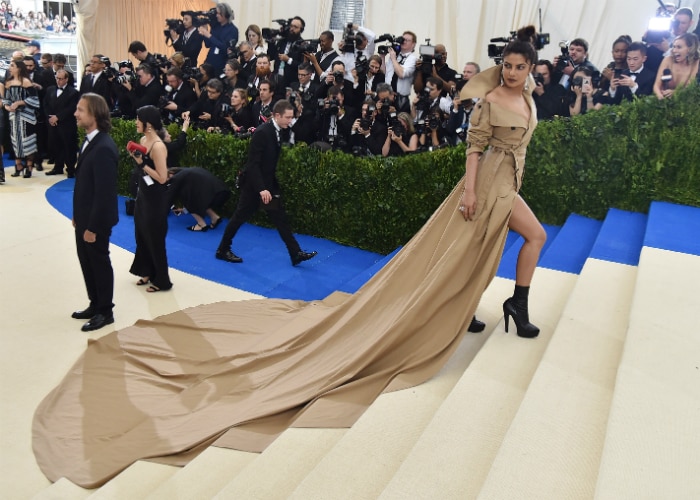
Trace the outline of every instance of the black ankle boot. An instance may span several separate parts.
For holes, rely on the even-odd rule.
[[[516,285],[513,297],[506,300],[503,305],[504,318],[505,322],[505,331],[508,332],[509,316],[512,318],[517,328],[517,335],[526,338],[532,338],[537,337],[540,331],[538,327],[529,322],[528,303],[529,287],[525,287]]]

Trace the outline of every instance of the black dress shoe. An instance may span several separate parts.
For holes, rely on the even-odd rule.
[[[309,260],[317,255],[317,251],[308,252],[300,251],[295,255],[291,256],[292,264],[294,267],[302,262]]]
[[[477,333],[481,332],[485,329],[485,325],[486,326],[484,322],[480,321],[474,316],[468,328],[468,331],[473,333]]]
[[[104,315],[98,313],[82,326],[81,330],[85,332],[93,331],[101,328],[107,325],[114,323],[114,319],[113,315]]]
[[[232,263],[242,263],[243,259],[235,254],[229,250],[224,251],[218,250],[215,255],[217,259],[226,261]]]
[[[51,176],[54,175],[62,175],[63,173],[63,171],[57,170],[53,170],[52,168],[52,170],[45,172],[45,175]]]
[[[96,311],[90,307],[86,308],[86,309],[73,312],[71,316],[72,318],[77,319],[91,319],[96,313]]]
[[[75,176],[74,172],[69,172],[65,175],[67,175],[67,178],[74,178]]]

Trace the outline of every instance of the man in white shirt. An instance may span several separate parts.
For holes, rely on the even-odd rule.
[[[391,49],[388,54],[388,61],[386,55],[384,60],[386,81],[390,82],[396,93],[397,112],[410,112],[410,104],[409,97],[412,88],[415,72],[417,58],[413,52],[415,48],[417,38],[414,32],[408,31],[403,32],[399,53]]]

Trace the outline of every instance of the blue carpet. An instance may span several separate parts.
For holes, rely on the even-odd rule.
[[[645,232],[647,228],[647,216],[639,213],[610,209],[607,214],[590,254],[591,258],[634,266],[638,265]]]
[[[575,274],[579,274],[585,262],[588,257],[602,225],[602,222],[575,214],[571,214],[548,248],[542,254],[538,266],[546,268]]]
[[[644,241],[644,246],[696,255],[700,255],[700,208],[673,204],[664,202],[653,202],[650,207],[648,225]]]
[[[233,264],[214,259],[214,254],[224,230],[225,221],[215,229],[202,233],[194,233],[185,229],[195,223],[190,215],[177,216],[171,214],[168,219],[169,229],[166,242],[170,267],[219,283],[268,297],[308,300],[321,299],[339,289],[356,290],[382,266],[374,266],[385,259],[383,255],[342,245],[326,240],[306,235],[296,235],[302,249],[318,251],[318,256],[295,267],[291,265],[286,249],[276,230],[247,224],[242,227],[234,240],[234,251],[244,259],[244,264]],[[57,183],[45,192],[48,202],[69,219],[72,215],[73,179],[66,179]],[[131,252],[135,250],[133,217],[125,215],[124,198],[119,199],[120,220],[113,230],[111,242]],[[119,274],[128,270],[116,270]]]

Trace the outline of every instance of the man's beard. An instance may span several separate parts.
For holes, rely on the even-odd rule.
[[[287,41],[290,42],[294,42],[300,39],[301,38],[301,34],[299,33],[292,33],[290,32],[287,36]]]
[[[265,77],[271,74],[271,72],[269,68],[265,69],[266,68],[262,68],[256,67],[256,76],[260,78]]]

